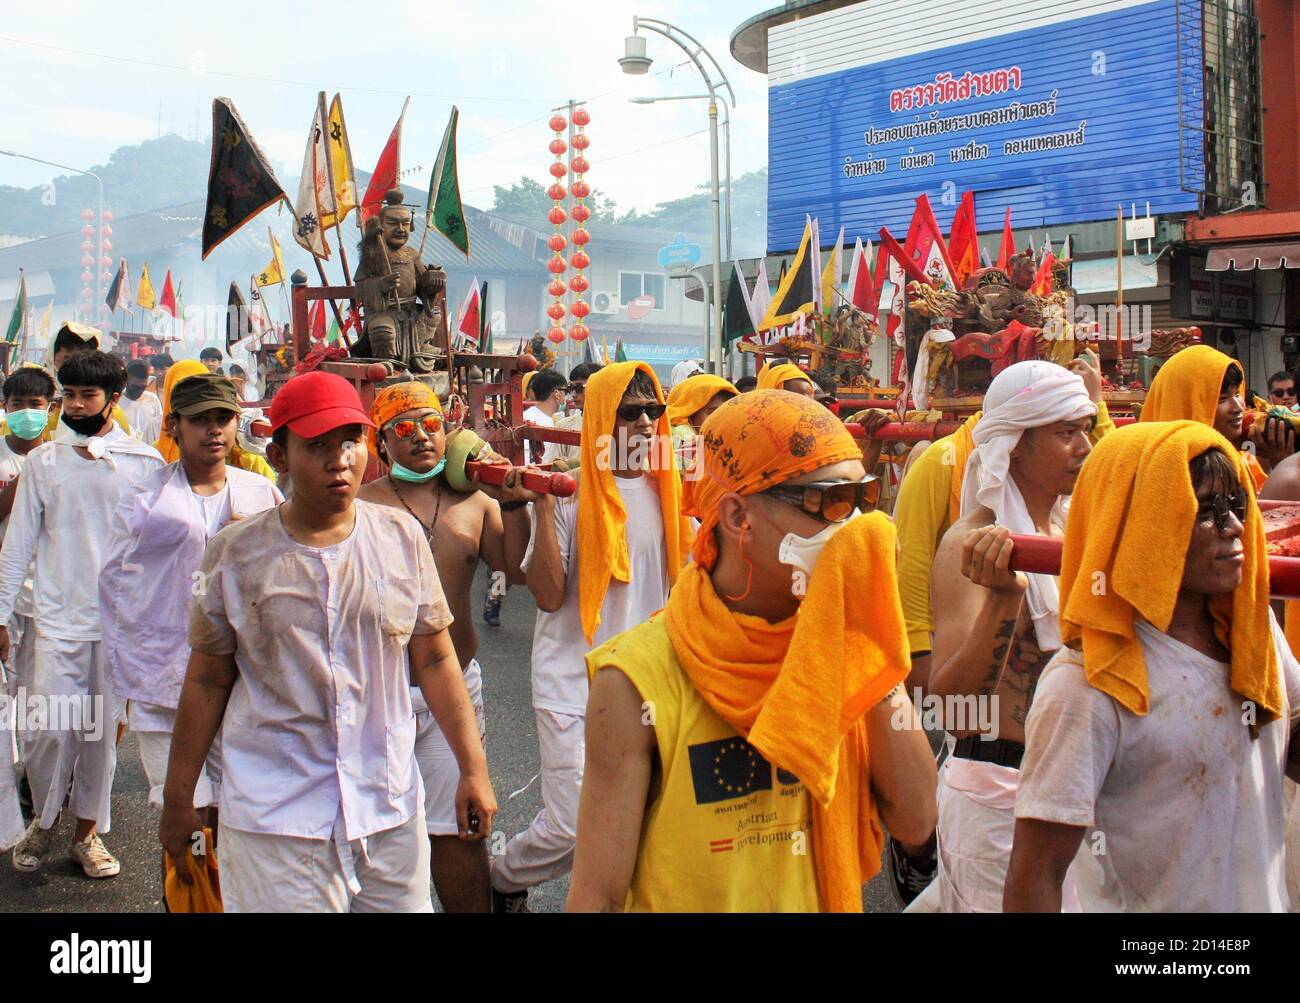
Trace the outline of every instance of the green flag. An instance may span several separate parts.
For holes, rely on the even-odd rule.
[[[618,338],[616,342],[615,357],[615,362],[620,363],[629,361],[622,342],[621,338]]]
[[[28,298],[25,283],[25,275],[20,268],[20,276],[18,288],[12,314],[6,332],[5,339],[13,348],[12,358],[21,360],[26,338],[27,326],[25,322],[28,306]]]
[[[456,160],[456,130],[458,119],[458,109],[453,106],[432,173],[426,210],[426,225],[435,228],[463,253],[468,261],[470,255],[468,230],[461,201]]]
[[[338,341],[340,337],[340,330],[337,318],[331,320],[326,340],[327,343],[334,343]]]

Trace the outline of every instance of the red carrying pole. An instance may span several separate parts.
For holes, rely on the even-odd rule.
[[[568,497],[574,494],[577,486],[574,478],[564,473],[523,468],[522,485],[529,490],[558,497]],[[513,467],[507,464],[475,460],[468,460],[465,464],[466,476],[472,479],[476,477],[480,482],[499,486],[503,484],[506,476]]]

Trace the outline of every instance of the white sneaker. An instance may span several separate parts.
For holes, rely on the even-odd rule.
[[[119,874],[121,867],[120,862],[108,852],[97,832],[81,842],[74,842],[71,851],[71,858],[81,865],[86,876],[97,879],[113,877]]]
[[[24,837],[13,850],[13,866],[20,872],[31,873],[40,869],[53,838],[55,828],[41,829],[39,817],[32,821],[27,829]]]

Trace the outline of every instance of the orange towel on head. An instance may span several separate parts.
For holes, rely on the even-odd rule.
[[[652,369],[645,362],[629,361],[604,367],[587,380],[583,413],[581,443],[581,474],[578,493],[577,534],[582,544],[579,572],[579,610],[585,637],[591,643],[600,622],[600,612],[612,577],[627,584],[632,578],[626,534],[626,514],[610,467],[608,450],[620,448],[614,437],[617,408],[636,370],[648,374],[654,386],[656,400],[663,403],[663,392]],[[647,475],[656,481],[663,519],[667,571],[670,583],[675,582],[692,544],[690,524],[681,512],[681,484],[671,447],[671,433],[666,412],[658,421]]]
[[[951,437],[953,451],[949,500],[949,523],[955,523],[960,517],[962,490],[965,469],[970,456],[974,450],[973,430],[982,416],[982,411],[979,411],[967,418]]]
[[[1230,366],[1242,371],[1239,362],[1219,351],[1206,345],[1194,345],[1180,351],[1170,357],[1153,379],[1140,416],[1140,422],[1191,420],[1213,427],[1224,376]]]
[[[208,369],[204,364],[196,360],[185,360],[175,363],[167,369],[161,401],[164,424],[164,428],[155,444],[165,463],[171,463],[179,460],[179,449],[175,440],[165,429],[166,416],[171,413],[171,393],[174,386],[181,380],[190,376],[207,373]]]
[[[672,427],[688,423],[691,416],[709,404],[713,397],[719,393],[726,393],[734,397],[738,392],[730,382],[719,376],[708,374],[698,374],[673,387],[667,398],[669,423]]]
[[[437,395],[428,385],[418,381],[409,381],[384,387],[376,393],[369,412],[370,417],[377,427],[367,430],[369,451],[378,456],[378,436],[387,424],[399,415],[409,411],[432,408],[442,415],[442,407]]]
[[[217,857],[214,849],[210,849],[204,857],[205,865],[201,869],[194,854],[185,854],[192,883],[187,885],[179,878],[174,860],[164,851],[165,870],[164,895],[168,912],[175,913],[223,913],[220,885],[220,878]],[[212,829],[205,826],[203,833],[206,847],[212,848]]]
[[[759,390],[726,403],[705,424],[705,442],[695,496],[706,519],[697,538],[694,563],[687,566],[669,597],[664,621],[679,661],[706,702],[772,762],[801,778],[813,799],[813,852],[823,906],[832,911],[861,911],[861,886],[879,867],[882,834],[870,788],[865,713],[905,678],[909,667],[909,651],[895,573],[895,532],[887,517],[879,513],[853,519],[833,536],[818,560],[798,615],[776,624],[730,611],[716,594],[707,572],[718,555],[713,536],[718,501],[729,491],[749,495],[824,466],[861,456],[861,451],[839,421],[809,399],[783,391]]]
[[[1063,644],[1082,649],[1087,681],[1137,715],[1149,710],[1148,674],[1133,623],[1139,616],[1163,632],[1168,628],[1180,589],[1189,541],[1198,505],[1188,463],[1211,448],[1219,448],[1233,465],[1250,498],[1242,538],[1245,554],[1242,583],[1230,594],[1212,597],[1209,604],[1218,638],[1231,652],[1230,685],[1245,699],[1255,703],[1261,725],[1279,715],[1281,706],[1280,680],[1268,618],[1269,580],[1265,536],[1252,481],[1238,450],[1209,426],[1193,421],[1139,423],[1113,432],[1098,442],[1076,482],[1066,528],[1059,585],[1062,599],[1060,625]]]
[[[791,363],[784,363],[774,364],[770,362],[764,365],[757,375],[757,384],[756,389],[783,389],[785,382],[793,380],[802,379],[811,381],[810,375]]]

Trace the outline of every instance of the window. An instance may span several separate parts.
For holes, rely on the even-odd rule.
[[[661,273],[619,272],[619,301],[621,306],[625,307],[634,299],[644,294],[654,297],[654,310],[661,311],[666,308],[666,276]]]

